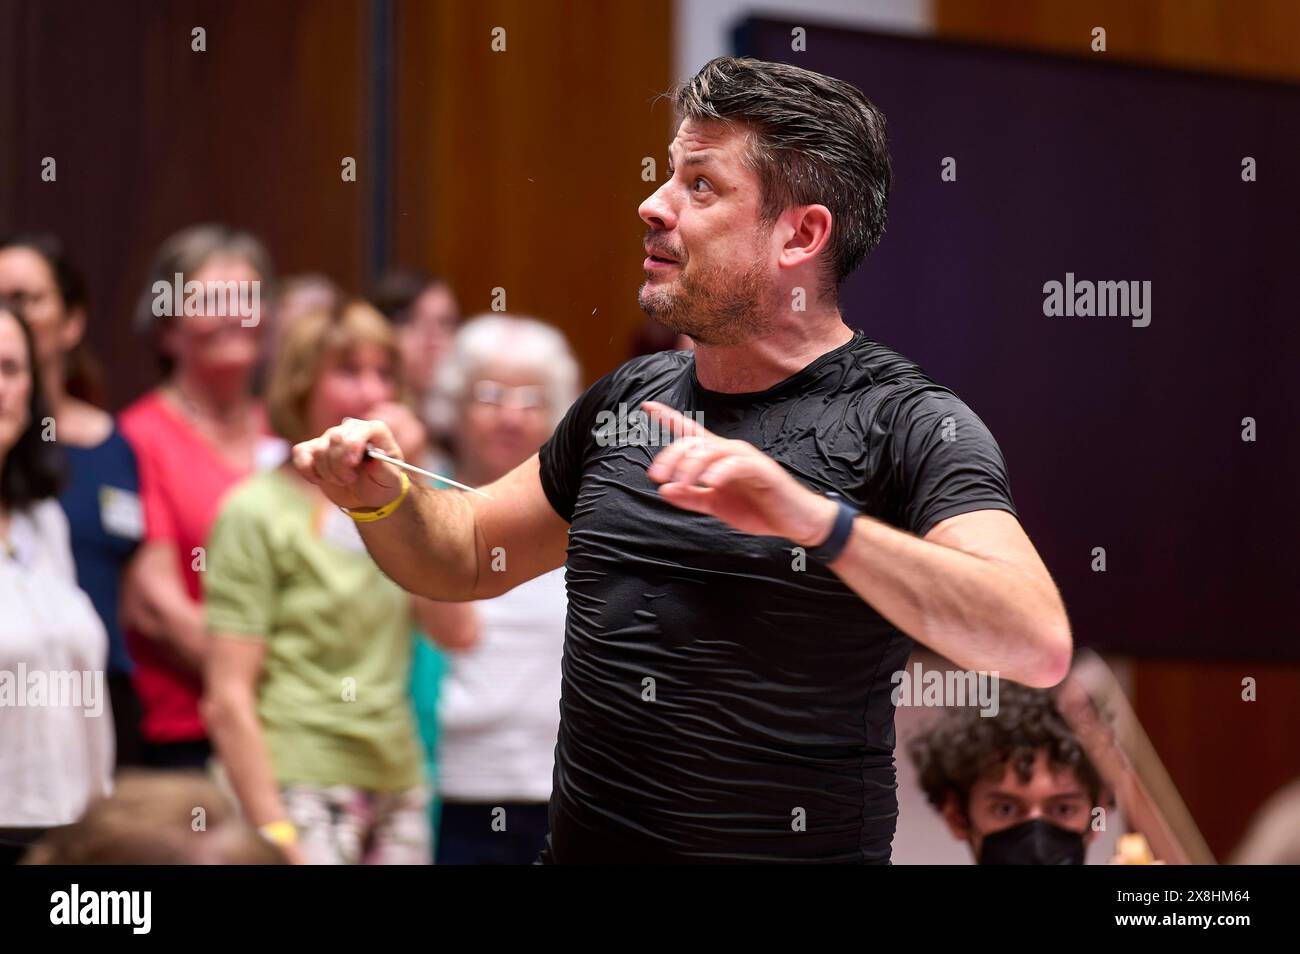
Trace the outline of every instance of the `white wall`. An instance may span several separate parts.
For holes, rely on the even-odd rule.
[[[706,62],[715,56],[733,54],[731,32],[738,22],[748,16],[757,14],[795,20],[805,18],[811,23],[825,23],[899,33],[929,33],[933,21],[932,0],[777,0],[675,0],[675,41],[674,59],[676,78],[681,81],[690,77]]]

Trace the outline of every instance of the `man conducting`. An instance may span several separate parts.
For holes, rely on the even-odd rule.
[[[646,313],[696,341],[695,352],[664,352],[634,359],[602,378],[579,398],[538,454],[478,495],[411,487],[400,468],[367,456],[367,445],[397,458],[401,452],[385,424],[352,420],[294,448],[295,466],[355,517],[373,559],[406,590],[440,601],[484,600],[564,564],[569,601],[547,862],[888,862],[897,813],[891,681],[916,639],[961,666],[1044,688],[1063,679],[1071,657],[1070,627],[1057,588],[1016,518],[1003,456],[987,428],[965,404],[906,359],[845,325],[836,290],[883,235],[891,173],[882,114],[848,83],[791,66],[746,59],[714,59],[674,96],[680,123],[669,149],[669,176],[638,210],[648,227],[640,302]],[[655,427],[614,427],[641,411]]]

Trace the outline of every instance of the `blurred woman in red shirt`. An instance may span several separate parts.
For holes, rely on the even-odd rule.
[[[226,490],[256,470],[276,466],[288,451],[284,442],[269,435],[265,414],[252,389],[262,335],[260,305],[269,301],[272,266],[264,245],[252,235],[220,226],[199,224],[169,238],[159,250],[137,316],[138,325],[156,341],[165,376],[162,383],[122,412],[120,426],[138,459],[145,524],[145,540],[127,583],[123,612],[129,624],[128,643],[136,663],[135,682],[143,710],[144,762],[155,767],[201,767],[212,753],[198,707],[208,643],[201,609],[199,576],[206,564],[204,545]]]

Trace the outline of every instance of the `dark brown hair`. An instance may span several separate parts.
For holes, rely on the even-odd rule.
[[[374,305],[389,321],[398,326],[406,324],[410,320],[412,308],[417,300],[427,289],[447,286],[447,282],[442,278],[417,270],[402,268],[390,268],[376,282],[371,299]]]
[[[674,105],[680,117],[695,120],[740,123],[752,132],[749,159],[763,186],[762,218],[770,224],[786,209],[795,205],[822,204],[830,210],[833,220],[830,240],[827,290],[832,290],[856,269],[880,240],[885,228],[892,173],[883,115],[857,88],[841,80],[790,65],[747,58],[719,57],[706,64],[690,81],[673,92]]]
[[[998,714],[984,717],[978,707],[967,706],[952,708],[927,732],[912,740],[908,752],[918,772],[920,783],[931,804],[941,808],[950,792],[955,794],[962,809],[967,809],[972,786],[982,777],[1010,763],[1020,780],[1028,782],[1038,753],[1045,750],[1052,766],[1073,770],[1095,805],[1100,798],[1104,784],[1057,707],[1055,690],[1030,688],[1003,679],[998,685]]]
[[[49,233],[19,233],[0,240],[0,249],[22,248],[32,251],[43,259],[54,278],[65,312],[79,308],[84,312],[89,326],[90,301],[83,274],[73,261],[57,236]],[[103,368],[90,350],[87,338],[88,327],[80,342],[65,355],[65,388],[71,396],[101,407],[106,404]]]
[[[54,440],[45,440],[42,433],[45,421],[53,417],[46,402],[32,335],[19,307],[0,297],[0,321],[7,315],[18,324],[25,343],[31,381],[31,391],[27,405],[28,417],[25,429],[5,456],[0,471],[0,502],[12,511],[22,509],[42,500],[57,495],[61,487],[65,470],[62,454]]]

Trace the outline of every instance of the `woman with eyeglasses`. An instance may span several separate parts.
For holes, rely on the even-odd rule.
[[[427,696],[437,690],[437,787],[441,800],[436,851],[437,864],[530,864],[537,858],[545,840],[558,721],[566,600],[563,569],[553,570],[498,597],[474,603],[480,640],[472,647],[449,654],[440,688],[429,681],[415,683],[417,710]],[[473,487],[492,483],[536,452],[578,393],[578,366],[561,332],[536,320],[491,314],[470,320],[458,331],[449,354],[435,376],[430,417],[453,421],[456,479]]]

